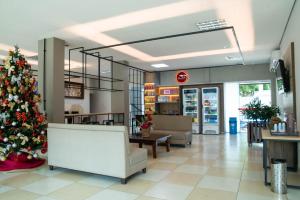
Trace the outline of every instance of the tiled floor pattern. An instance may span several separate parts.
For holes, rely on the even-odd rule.
[[[119,180],[115,178],[57,168],[53,171],[48,170],[47,166],[28,172],[22,172],[0,173],[0,200],[103,200],[152,200],[159,199],[180,200],[184,199],[193,200],[258,200],[283,199],[300,200],[300,190],[293,190],[289,189],[287,195],[277,195],[271,192],[269,187],[265,187],[263,183],[262,158],[262,145],[256,144],[249,148],[246,142],[246,134],[232,135],[228,135],[213,136],[193,135],[193,145],[185,148],[181,147],[172,147],[171,152],[167,153],[164,147],[158,147],[158,159],[152,159],[152,155],[150,147],[146,147],[149,149],[149,158],[147,174],[140,173],[132,177],[126,185],[120,184]],[[291,176],[291,182],[300,184],[300,173],[296,173]]]

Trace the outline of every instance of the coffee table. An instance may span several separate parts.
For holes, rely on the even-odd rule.
[[[137,143],[139,144],[139,148],[143,148],[142,147],[143,144],[150,145],[152,146],[153,156],[153,158],[155,158],[157,157],[157,153],[156,149],[158,144],[164,144],[166,147],[166,151],[169,152],[170,150],[170,141],[171,135],[161,134],[150,134],[150,136],[148,137],[143,137],[140,135],[133,135],[129,136],[129,142],[132,143]]]

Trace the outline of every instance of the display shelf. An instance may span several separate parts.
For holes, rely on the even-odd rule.
[[[158,87],[158,95],[157,102],[161,103],[168,102],[179,103],[179,87],[171,86],[160,86],[162,87]]]
[[[151,113],[155,112],[156,108],[155,104],[156,100],[156,96],[155,83],[145,83],[144,86],[144,101],[145,113],[148,114],[153,114]]]

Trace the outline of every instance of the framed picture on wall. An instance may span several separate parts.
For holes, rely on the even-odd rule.
[[[84,99],[84,85],[82,83],[72,82],[65,81],[65,98],[83,99]]]

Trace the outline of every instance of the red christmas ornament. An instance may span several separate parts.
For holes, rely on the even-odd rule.
[[[5,80],[5,84],[6,86],[10,85],[10,82],[7,80]]]
[[[47,152],[47,149],[41,149],[41,153],[44,154]]]
[[[20,67],[23,67],[25,64],[25,60],[19,60],[17,62],[16,60],[16,64]]]
[[[16,117],[18,121],[20,121],[22,117],[22,114],[20,112],[16,112]]]
[[[41,115],[39,115],[37,119],[38,122],[41,123],[44,121],[44,117]]]
[[[45,148],[49,147],[48,146],[47,142],[44,142],[42,146]]]
[[[21,117],[24,123],[25,122],[27,121],[27,117],[25,112],[23,112],[21,116]]]

